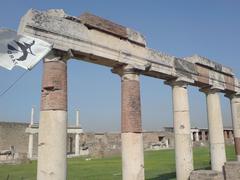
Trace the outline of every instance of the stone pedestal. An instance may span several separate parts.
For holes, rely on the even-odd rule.
[[[227,180],[239,180],[240,178],[240,162],[234,161],[230,162],[226,162],[224,167],[224,171],[226,179]]]
[[[211,164],[212,170],[214,170],[222,172],[225,161],[226,163],[226,158],[225,147],[223,131],[222,114],[221,110],[220,99],[218,93],[217,94],[218,91],[214,89],[203,89],[202,91],[206,93],[207,107],[208,121],[209,131],[210,153],[211,151]]]
[[[66,180],[67,174],[67,164],[66,160],[67,150],[67,143],[66,145],[67,137],[67,68],[66,59],[63,59],[61,55],[56,54],[56,52],[52,52],[44,61],[44,69],[42,85],[42,97],[40,117],[39,131],[38,150],[38,156],[37,179],[40,180]]]
[[[222,173],[217,171],[209,170],[198,170],[196,171],[192,171],[190,176],[190,180],[224,180],[224,177]]]

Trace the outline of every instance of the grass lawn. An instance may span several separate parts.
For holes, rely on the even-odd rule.
[[[121,156],[108,158],[100,159],[93,159],[89,161],[86,161],[85,158],[78,158],[68,159],[68,180],[121,180]],[[175,179],[175,169],[174,154],[174,150],[162,150],[160,151],[151,151],[145,152],[145,175],[146,179],[151,180],[160,180]],[[36,161],[32,161],[32,162],[28,164],[16,165],[8,165],[0,166],[0,180],[36,180]],[[209,152],[208,148],[204,147],[200,147],[198,148],[194,148],[194,165],[195,169],[202,169],[209,168]],[[227,158],[229,160],[235,160],[234,150],[233,146],[226,146]]]

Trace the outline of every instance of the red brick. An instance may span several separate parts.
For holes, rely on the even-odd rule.
[[[141,112],[140,93],[140,86],[139,81],[133,80],[122,80],[122,115],[121,120],[122,118],[121,125],[122,132],[142,132],[141,117]]]
[[[41,108],[41,110],[63,110],[67,111],[67,66],[66,62],[62,61],[51,61],[49,62],[45,62],[44,65],[42,87]]]

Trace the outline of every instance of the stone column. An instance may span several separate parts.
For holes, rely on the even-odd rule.
[[[196,131],[195,136],[195,140],[198,141],[199,141],[199,133],[200,132]]]
[[[30,131],[29,136],[28,151],[28,157],[30,160],[33,156],[33,135]],[[34,123],[34,109],[32,106],[31,113],[31,119],[29,127],[31,128]]]
[[[225,145],[224,140],[223,129],[222,114],[221,109],[220,98],[218,92],[218,90],[214,89],[206,88],[201,90],[202,91],[206,94],[207,108],[208,121],[209,133],[210,153],[211,155],[211,166],[212,170],[221,171],[226,161]]]
[[[224,139],[227,140],[228,139],[228,135],[226,130],[222,131],[224,132]]]
[[[193,140],[194,142],[193,132],[190,132],[192,142]]]
[[[232,117],[233,127],[234,139],[235,147],[235,151],[237,156],[237,160],[240,161],[240,93],[239,95],[235,95],[227,96],[230,98],[231,106]]]
[[[202,131],[202,141],[206,141],[206,138],[205,131]]]
[[[189,179],[190,174],[193,170],[193,155],[192,151],[191,130],[189,112],[188,91],[186,82],[180,81],[173,81],[171,82],[166,82],[166,83],[171,85],[173,94],[172,93],[173,103],[173,113],[174,125],[175,147],[176,172],[177,178],[179,180],[185,180]]]
[[[121,96],[121,130],[122,152],[122,180],[144,180],[144,162],[143,141],[141,119],[141,111],[140,94],[140,90],[139,75],[132,67],[126,66],[121,68],[115,69],[111,72],[118,73],[121,77],[121,91],[122,89]]]
[[[75,155],[78,156],[80,155],[80,150],[79,148],[80,144],[79,146],[80,138],[80,134],[76,133],[75,138]],[[76,127],[79,128],[80,128],[80,121],[79,110],[77,110],[76,113]]]
[[[66,180],[67,174],[67,163],[66,159],[67,151],[67,62],[67,58],[63,56],[60,52],[52,51],[44,60],[44,64],[42,86],[41,106],[39,130],[38,151],[37,180]]]
[[[165,140],[166,148],[169,148],[169,139],[167,139]]]

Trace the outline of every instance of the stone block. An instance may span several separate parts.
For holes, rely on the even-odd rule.
[[[225,176],[226,180],[236,180],[240,179],[240,162],[234,161],[230,162],[226,162],[224,168]]]
[[[221,172],[210,170],[199,170],[195,171],[192,171],[190,175],[190,180],[224,180],[223,174]]]

